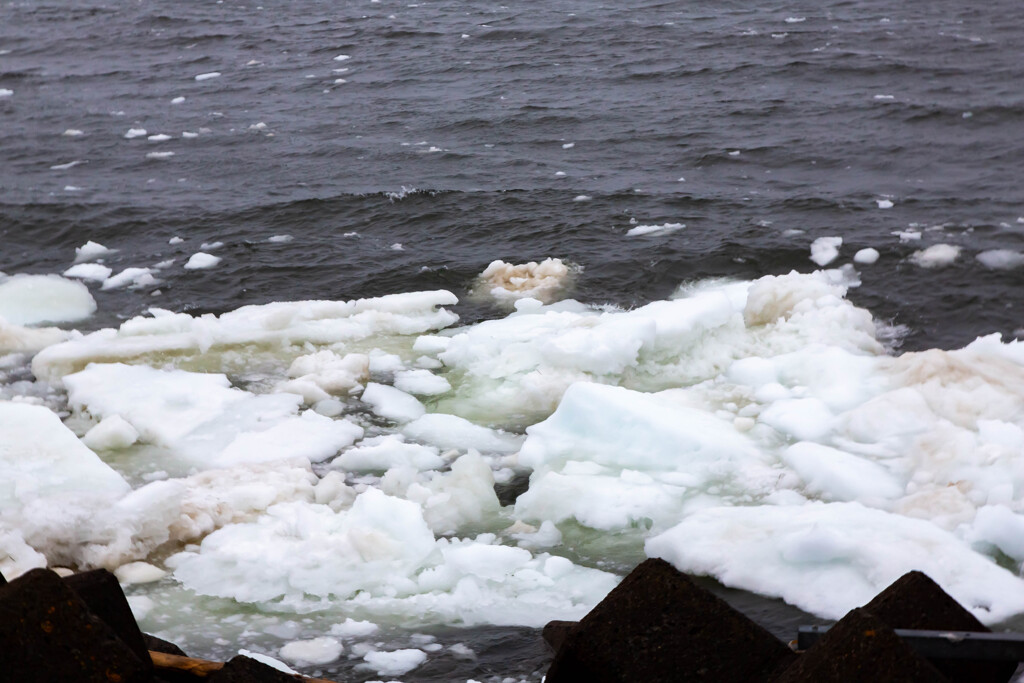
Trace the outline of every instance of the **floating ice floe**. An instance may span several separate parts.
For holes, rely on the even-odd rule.
[[[997,270],[1010,270],[1024,265],[1024,253],[1019,252],[1007,249],[997,249],[984,251],[979,253],[976,258],[981,264],[989,268]]]
[[[194,77],[194,80],[199,81],[204,81],[220,77],[222,75],[221,72],[207,72],[205,73],[199,74]]]
[[[125,322],[117,329],[105,329],[84,336],[73,343],[54,346],[33,358],[33,371],[37,377],[55,379],[84,367],[90,362],[130,361],[150,357],[178,356],[250,346],[287,348],[304,344],[328,344],[357,341],[375,335],[412,335],[442,328],[455,322],[458,316],[441,307],[456,303],[457,299],[450,292],[442,291],[420,292],[349,301],[317,301],[279,302],[258,306],[247,306],[219,316],[207,315],[197,317],[156,309],[150,309],[151,317],[136,317]]]
[[[0,275],[0,318],[13,325],[36,325],[42,323],[74,322],[84,320],[96,311],[95,301],[84,284],[55,275],[15,275],[5,278]]]
[[[187,270],[209,269],[214,267],[220,263],[222,258],[203,252],[198,252],[191,255],[189,259],[183,267]]]
[[[132,288],[149,286],[155,284],[157,281],[153,275],[152,269],[141,267],[130,267],[124,269],[116,275],[109,276],[103,283],[101,289],[105,290],[126,287],[132,287]]]
[[[672,233],[687,227],[682,223],[665,223],[658,225],[638,225],[629,229],[626,233],[627,236],[632,236],[651,235],[658,236]]]
[[[112,249],[93,241],[88,241],[87,243],[75,249],[76,258],[75,259],[75,264],[95,260],[99,258],[116,252],[116,249]]]
[[[531,262],[515,265],[499,260],[492,261],[478,277],[476,291],[485,292],[499,302],[510,303],[520,299],[529,298],[536,299],[547,303],[557,298],[565,290],[569,283],[574,270],[558,258],[549,258],[539,262]]]
[[[80,263],[66,270],[62,273],[63,277],[72,278],[102,282],[109,278],[113,270],[105,265],[90,263]]]
[[[853,259],[855,263],[870,265],[876,263],[880,256],[880,254],[877,249],[868,247],[857,251],[855,254]]]
[[[818,265],[823,267],[829,264],[837,258],[839,253],[839,249],[842,245],[843,241],[842,237],[834,236],[817,238],[811,245],[811,260]]]
[[[937,268],[946,266],[955,262],[959,256],[961,251],[961,247],[947,244],[935,244],[923,250],[916,251],[910,256],[910,260],[917,265],[926,268]]]
[[[229,525],[205,538],[198,552],[183,552],[168,560],[178,580],[199,593],[232,598],[268,609],[314,609],[327,606],[323,599],[344,603],[352,610],[370,610],[379,615],[404,616],[408,623],[513,624],[541,625],[555,614],[571,619],[588,611],[595,596],[613,588],[616,579],[610,574],[573,565],[569,560],[498,544],[494,535],[482,535],[472,539],[435,539],[417,503],[389,496],[372,487],[357,497],[350,509],[336,512],[323,505],[288,503],[273,506],[254,523]]]

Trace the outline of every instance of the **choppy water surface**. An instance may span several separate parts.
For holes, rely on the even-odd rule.
[[[960,348],[982,334],[1018,335],[1024,250],[1024,28],[1017,3],[1001,0],[973,7],[959,2],[697,3],[475,2],[179,2],[10,2],[0,5],[0,270],[9,275],[62,273],[75,262],[75,249],[92,240],[115,250],[100,257],[113,276],[127,268],[150,268],[149,277],[119,288],[89,281],[97,312],[65,327],[90,332],[158,308],[191,315],[221,314],[249,304],[316,299],[345,300],[443,288],[454,293],[461,326],[503,318],[509,310],[471,292],[477,275],[495,258],[516,263],[555,257],[574,267],[562,295],[590,305],[634,308],[670,298],[681,285],[814,271],[810,245],[820,237],[842,237],[835,269],[866,247],[879,251],[877,263],[855,263],[861,283],[845,293],[849,301],[872,312],[889,352]],[[376,642],[395,648],[466,642],[478,659],[442,650],[405,680],[539,676],[547,657],[532,627],[402,624],[397,607]],[[283,640],[307,638],[338,622],[338,613],[265,623],[260,607],[222,597],[190,598],[198,612],[159,616],[183,591],[171,577],[151,590],[150,626],[184,638],[194,653],[223,656],[237,639],[273,654]],[[719,358],[689,337],[613,371],[595,367],[612,346],[573,347],[561,337],[538,351],[540,372],[620,385],[647,392],[694,384],[754,381],[727,374]],[[428,407],[517,433],[552,412],[562,390],[516,383],[518,403],[505,414],[486,403],[509,367],[497,363],[481,373],[496,385],[479,385],[475,363],[490,352],[481,337],[466,337],[473,351],[441,358],[455,396],[425,399]],[[281,380],[299,347],[269,356],[244,344],[215,357],[167,358],[149,350],[122,361],[228,374],[233,386],[259,395]],[[564,546],[544,549],[586,567],[621,572],[643,556],[644,532],[631,535],[582,524],[577,510]],[[60,372],[40,389],[23,354],[5,363],[6,396],[35,395],[68,418]],[[1017,413],[995,411],[956,421],[980,443],[1013,449],[1017,433],[988,425],[997,420],[1019,429]],[[173,477],[190,469],[144,450],[101,454],[138,487],[156,462]],[[413,369],[415,335],[438,332],[428,324],[400,341],[376,328],[348,351],[387,350]],[[798,334],[819,343],[867,352],[846,317]],[[791,341],[740,341],[707,333],[741,357],[801,352]],[[345,412],[373,437],[402,430],[354,399]],[[851,452],[836,436],[787,435],[757,442],[764,454],[808,438]],[[505,526],[524,516],[509,511],[530,470],[500,482]],[[911,371],[871,366],[857,400],[877,397],[884,374]],[[820,478],[803,493],[813,500],[868,501],[858,492],[836,496]],[[987,490],[970,504],[1017,508],[1018,494]],[[769,603],[772,616],[761,616],[783,635],[795,618],[782,603]],[[745,420],[735,399],[707,393],[708,405]],[[202,250],[222,259],[213,269],[185,269],[190,256]],[[657,345],[631,327],[610,329],[608,338]],[[536,467],[568,478],[548,444]],[[580,368],[552,356],[555,347],[568,356],[591,353],[594,367]],[[892,470],[900,481],[922,486],[919,463]],[[379,366],[368,377],[386,385],[399,366]],[[1010,568],[1019,558],[1002,546],[989,554]],[[363,661],[358,659],[304,670],[338,672]],[[839,376],[819,393],[853,391]],[[507,465],[501,454],[483,452],[496,473]],[[68,425],[81,433],[90,418],[76,413]],[[473,534],[504,529],[494,521],[473,526]],[[654,366],[672,378],[660,384],[646,376]],[[960,537],[992,548],[992,534]],[[100,399],[91,394],[82,401],[98,414]],[[921,503],[907,518],[932,516]],[[110,360],[90,346],[86,359]],[[853,407],[828,404],[837,415]]]

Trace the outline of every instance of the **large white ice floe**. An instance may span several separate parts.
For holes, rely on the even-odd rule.
[[[198,356],[213,350],[223,351],[241,346],[288,347],[307,343],[324,345],[362,340],[372,336],[417,334],[445,327],[455,322],[458,316],[441,307],[457,303],[456,296],[446,291],[410,293],[349,301],[318,301],[278,302],[256,306],[246,306],[219,316],[209,314],[198,317],[151,308],[151,316],[131,318],[116,329],[104,329],[69,342],[51,347],[34,358],[32,368],[37,377],[55,379],[80,369],[90,362],[113,362],[160,356]]]
[[[89,317],[96,311],[96,303],[84,284],[55,275],[16,275],[5,278],[0,274],[0,318],[13,325],[36,325],[42,323],[77,322]]]
[[[362,437],[364,429],[344,419],[332,419],[308,410],[299,415],[302,399],[294,394],[276,393],[258,395],[232,387],[227,377],[220,374],[157,369],[116,363],[91,365],[84,370],[64,377],[70,405],[101,420],[120,417],[134,428],[142,440],[166,448],[197,465],[216,467],[300,457],[316,462],[329,458]]]
[[[170,558],[176,578],[195,591],[259,605],[266,609],[323,609],[341,600],[348,610],[407,618],[407,623],[516,624],[541,625],[551,618],[577,618],[593,606],[595,599],[615,586],[614,575],[573,565],[569,560],[498,544],[492,534],[469,539],[436,539],[423,517],[419,504],[399,499],[372,488],[359,495],[350,509],[336,512],[323,505],[292,503],[276,505],[255,522],[227,527],[206,537],[198,552],[186,552]]]
[[[670,530],[647,541],[647,554],[668,560],[682,571],[715,576],[728,585],[781,598],[807,611],[837,620],[850,609],[863,605],[907,571],[923,571],[983,621],[997,621],[1024,611],[1024,580],[970,549],[964,541],[928,522],[865,507],[858,503],[810,503],[803,505],[711,508],[692,514]]]

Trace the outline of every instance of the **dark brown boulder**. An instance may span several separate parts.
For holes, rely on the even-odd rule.
[[[916,629],[950,631],[971,631],[990,632],[987,628],[929,577],[921,571],[911,571],[896,581],[863,607],[894,629]],[[1017,668],[1016,662],[999,662],[976,660],[932,659],[931,663],[953,683],[1007,683]]]
[[[797,659],[774,683],[862,683],[866,681],[890,681],[904,683],[942,683],[948,681],[928,660],[920,656],[901,640],[883,620],[863,609],[859,608],[851,611],[822,636],[820,640]]]
[[[576,626],[578,622],[557,620],[552,621],[545,625],[542,631],[542,637],[549,647],[555,652],[557,652],[567,637],[570,630]]]
[[[104,621],[90,613],[85,603],[53,571],[35,569],[0,588],[0,670],[5,680],[44,682],[96,682],[141,683],[150,679],[150,671]]]
[[[148,648],[125,596],[116,577],[104,568],[66,576],[64,582],[81,598],[92,614],[98,617],[111,627],[121,640],[130,647],[139,659],[151,670],[152,664],[148,652]]]
[[[650,559],[639,565],[599,604],[575,626],[570,629],[548,672],[547,683],[586,681],[594,683],[640,681],[647,683],[697,681],[720,683],[745,683],[769,680],[795,657],[787,646],[716,596],[699,587],[664,560]]]

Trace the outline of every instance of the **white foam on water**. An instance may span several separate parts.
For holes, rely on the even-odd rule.
[[[16,275],[4,278],[0,275],[0,318],[9,324],[18,326],[33,325],[49,322],[74,322],[83,320],[91,316],[97,308],[95,301],[84,284],[55,275]]]
[[[156,134],[154,135],[150,135],[146,138],[152,142],[160,142],[167,141],[173,139],[172,136],[165,134]]]
[[[69,129],[71,128],[65,130],[62,134],[62,136],[69,137],[76,137],[83,136],[84,132],[79,129]]]
[[[923,250],[918,250],[911,255],[910,259],[914,264],[924,268],[938,268],[950,265],[957,260],[961,252],[962,248],[958,246],[946,244],[935,244]]]
[[[294,237],[291,235],[285,234],[280,235],[274,235],[267,239],[268,242],[273,243],[287,243],[293,241]]]
[[[147,159],[155,159],[159,160],[168,159],[176,154],[171,151],[166,151],[164,152],[150,152],[145,155]]]
[[[658,236],[672,233],[687,227],[682,223],[666,223],[658,225],[638,225],[628,230],[625,235],[629,236],[652,235]]]
[[[76,160],[62,164],[54,165],[50,167],[50,170],[67,170],[79,165],[84,162],[80,160]]]
[[[222,258],[203,252],[196,252],[190,256],[189,260],[184,264],[183,269],[190,270],[209,269],[215,267],[221,262]]]
[[[199,74],[194,77],[194,80],[199,81],[204,81],[217,78],[221,76],[221,72],[208,72],[206,73]]]

